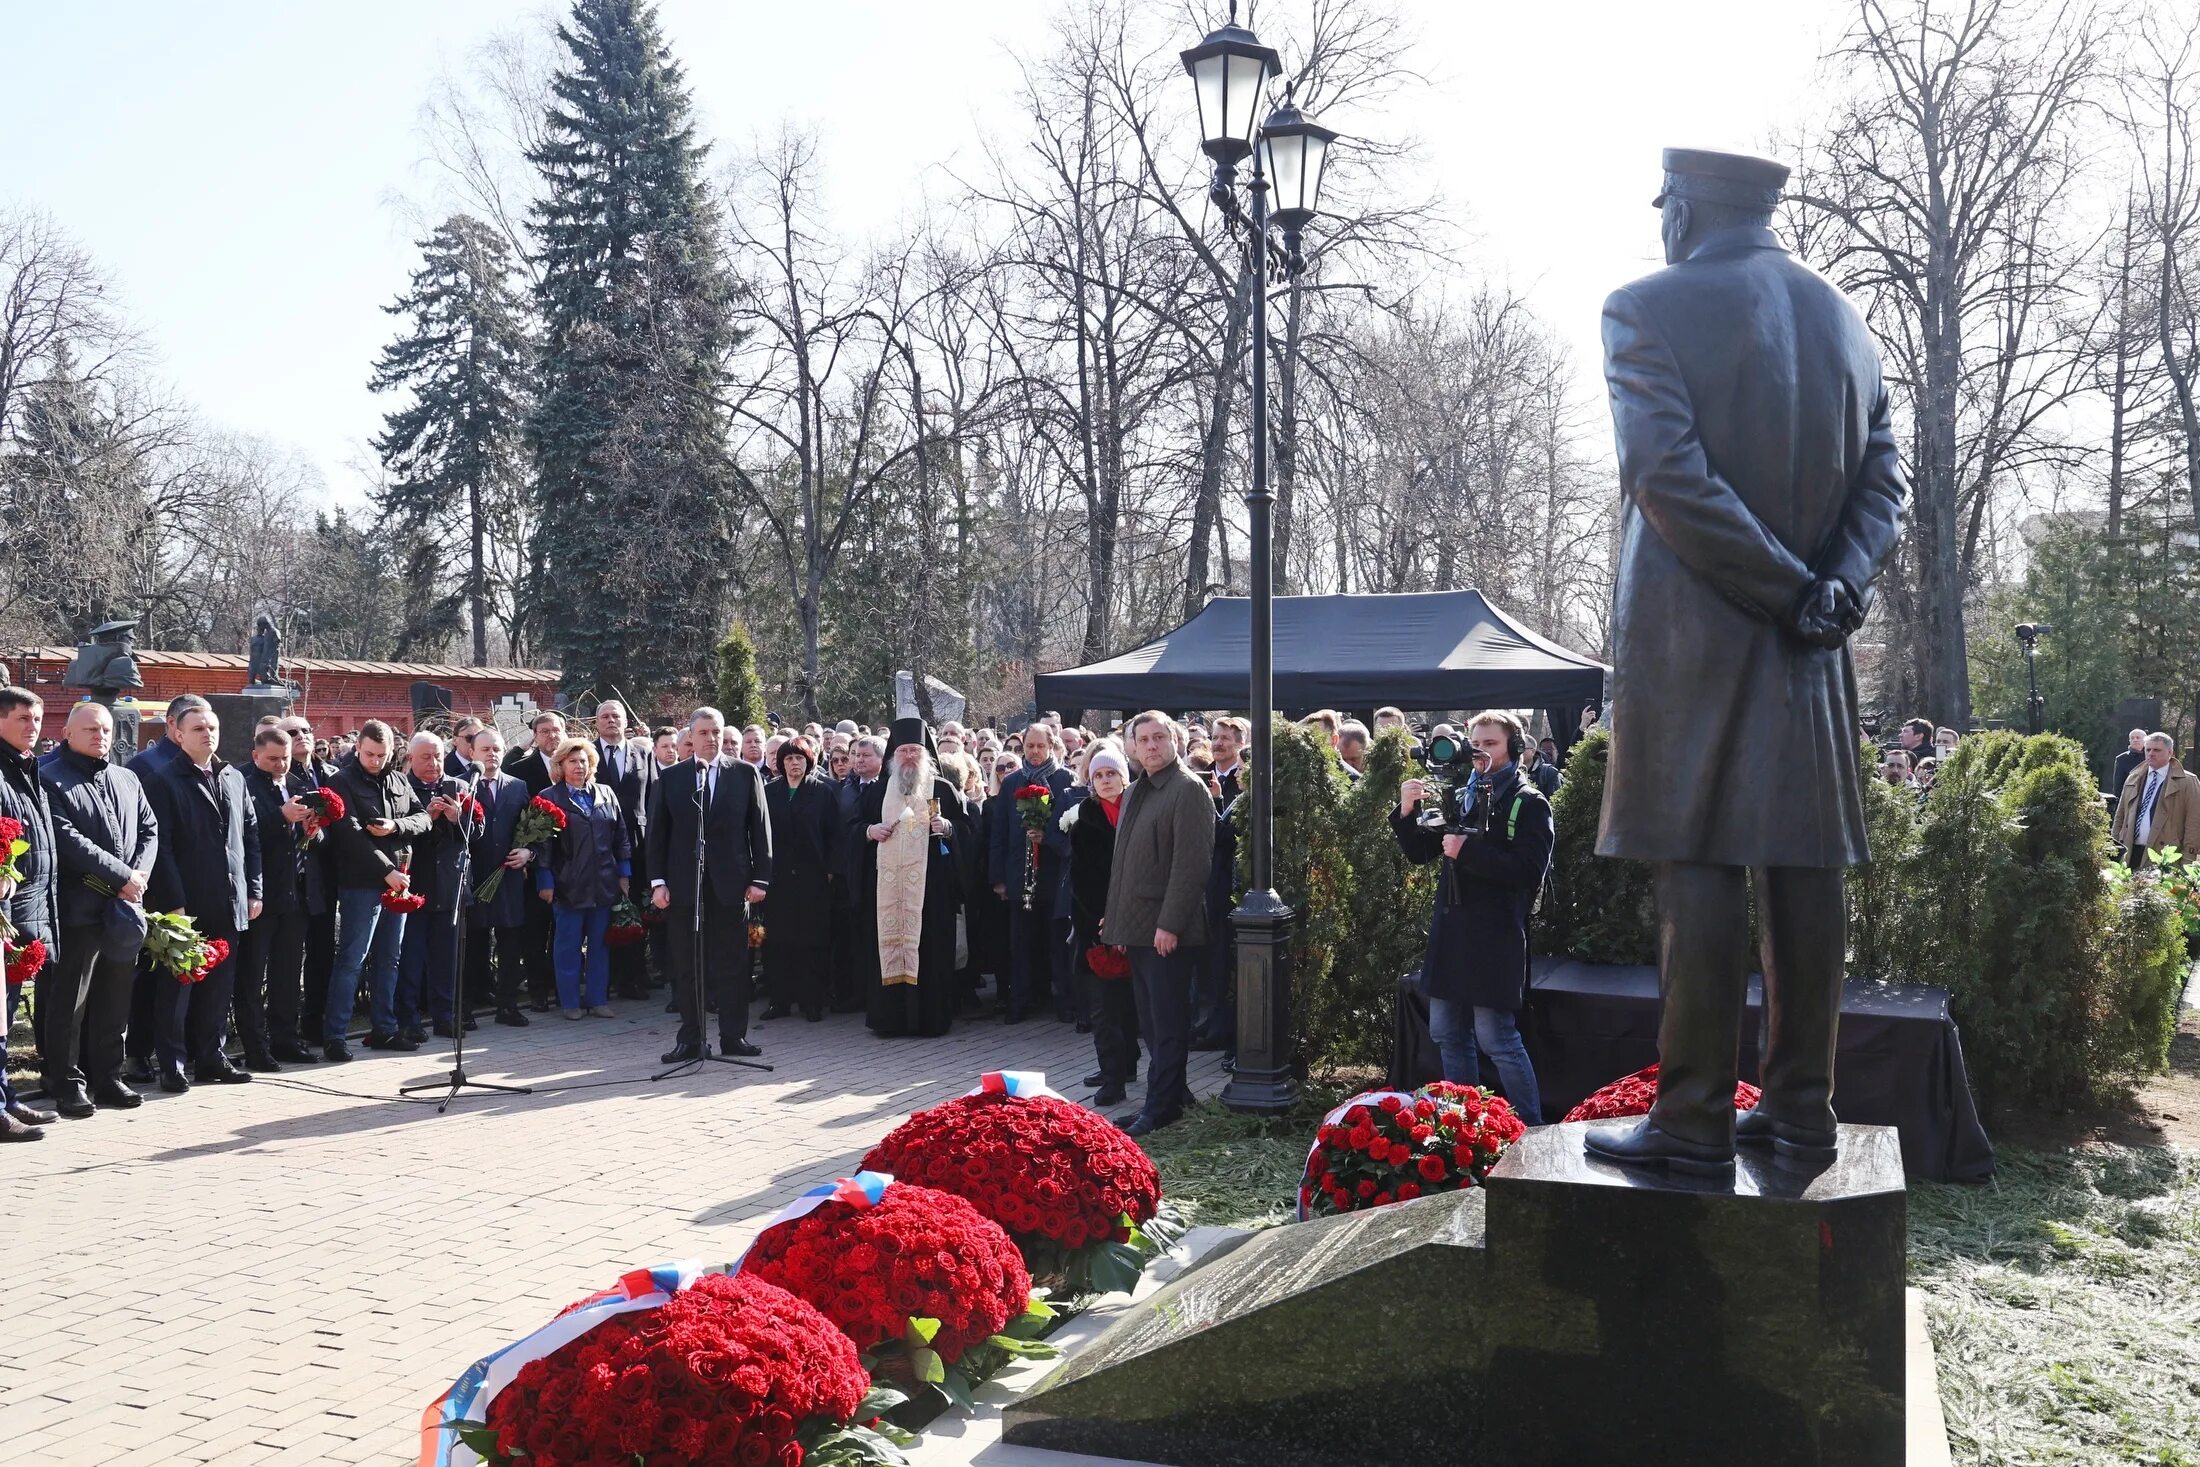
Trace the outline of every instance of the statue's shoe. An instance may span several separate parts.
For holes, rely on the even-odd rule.
[[[1593,1129],[1583,1138],[1584,1149],[1589,1155],[1600,1160],[1628,1166],[1663,1169],[1692,1175],[1719,1176],[1730,1174],[1734,1164],[1734,1149],[1692,1142],[1667,1133],[1646,1118],[1624,1128]]]

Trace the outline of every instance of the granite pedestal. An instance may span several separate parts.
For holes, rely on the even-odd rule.
[[[208,701],[222,726],[217,752],[225,762],[240,765],[249,761],[257,723],[260,718],[271,714],[281,716],[288,712],[292,696],[284,689],[249,689],[237,694],[209,694]]]
[[[1631,1172],[1586,1158],[1578,1124],[1532,1130],[1479,1189],[1254,1234],[1146,1298],[1004,1413],[1003,1439],[1012,1444],[1195,1467],[1458,1463],[1537,1467],[1607,1462],[1882,1467],[1904,1460],[1904,1179],[1892,1129],[1843,1126],[1838,1163],[1805,1177],[1746,1153],[1732,1180],[1715,1183]]]

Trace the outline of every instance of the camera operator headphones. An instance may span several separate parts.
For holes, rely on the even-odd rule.
[[[1486,720],[1507,729],[1507,739],[1508,759],[1516,763],[1530,745],[1523,729],[1516,723],[1508,719],[1502,722],[1495,720]]]

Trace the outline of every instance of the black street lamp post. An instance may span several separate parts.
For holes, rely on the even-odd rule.
[[[1272,496],[1268,486],[1267,307],[1271,268],[1288,280],[1302,269],[1301,234],[1316,214],[1326,147],[1336,134],[1305,118],[1288,97],[1256,132],[1254,125],[1270,81],[1281,69],[1278,55],[1237,23],[1234,0],[1229,22],[1181,56],[1195,87],[1204,151],[1216,165],[1209,196],[1234,228],[1247,227],[1244,268],[1252,273],[1251,361],[1252,479],[1244,497],[1248,512],[1250,585],[1250,881],[1242,903],[1230,914],[1236,941],[1237,1064],[1221,1099],[1233,1111],[1280,1114],[1299,1098],[1289,990],[1289,937],[1294,914],[1273,887],[1273,567]],[[1238,164],[1250,156],[1253,166],[1240,203]],[[1284,233],[1280,250],[1267,238],[1272,224]],[[1271,211],[1271,181],[1278,197]]]

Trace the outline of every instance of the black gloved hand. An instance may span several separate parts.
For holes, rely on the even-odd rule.
[[[1864,614],[1845,584],[1837,579],[1818,579],[1806,586],[1791,612],[1789,629],[1800,640],[1810,645],[1827,649],[1838,649],[1861,624]]]

